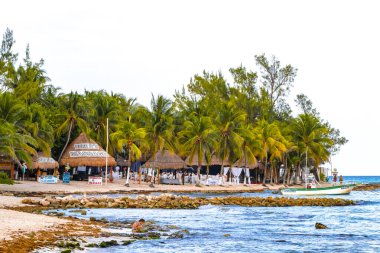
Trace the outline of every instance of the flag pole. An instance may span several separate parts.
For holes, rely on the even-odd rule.
[[[106,124],[106,163],[105,178],[105,184],[107,184],[108,167],[108,119],[107,117]]]

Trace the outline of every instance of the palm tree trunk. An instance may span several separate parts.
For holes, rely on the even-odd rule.
[[[138,184],[141,184],[141,167],[139,164],[138,171]]]
[[[266,176],[267,164],[267,152],[266,154],[265,165],[264,170],[264,174],[262,183],[265,187]]]
[[[125,185],[128,186],[129,186],[129,178],[131,163],[131,152],[129,148],[128,157],[127,172],[126,181]]]
[[[220,174],[222,180],[222,184],[224,184],[224,160],[223,158],[222,162]]]
[[[292,183],[290,182],[291,180],[291,176],[292,172],[291,174],[292,169],[290,166],[288,169],[287,182],[288,184]]]
[[[200,176],[201,162],[199,156],[198,157],[198,162],[197,175],[198,181],[197,185],[200,185]]]
[[[72,122],[71,120],[68,134],[68,137],[64,147],[62,150],[58,160],[59,163],[61,159],[63,154],[66,149],[71,137],[71,133],[73,124],[73,120]]]
[[[295,182],[295,184],[299,184],[299,179],[298,181],[300,169],[300,164],[299,164],[296,169]]]
[[[283,182],[283,184],[286,184],[287,168],[287,154],[285,154],[285,156],[284,161],[285,159],[284,164],[285,164],[284,167]]]
[[[270,172],[270,184],[274,183],[273,182],[273,162],[271,163]]]

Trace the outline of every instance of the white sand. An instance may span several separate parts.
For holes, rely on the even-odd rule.
[[[44,215],[33,214],[22,212],[14,211],[10,210],[0,209],[0,240],[6,239],[4,240],[12,239],[12,235],[18,235],[18,233],[26,234],[32,232],[36,232],[36,231],[48,229],[54,227],[55,225],[67,223],[69,221],[55,217],[51,217]]]
[[[154,188],[149,187],[149,184],[144,182],[140,185],[133,181],[130,181],[130,187],[125,187],[125,180],[117,180],[119,181],[101,185],[89,185],[87,181],[71,181],[70,184],[63,184],[61,181],[56,184],[44,184],[33,181],[19,181],[13,185],[0,185],[0,191],[25,192],[62,192],[66,193],[81,192],[95,192],[120,191],[191,191],[241,191],[245,191],[265,189],[277,189],[284,186],[282,185],[270,185],[266,188],[259,184],[255,184],[244,186],[243,184],[237,185],[213,186],[207,186],[197,187],[194,185],[154,185]]]

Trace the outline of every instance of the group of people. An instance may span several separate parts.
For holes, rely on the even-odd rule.
[[[333,174],[333,182],[336,183],[338,179],[338,175],[337,174]],[[343,176],[341,175],[340,174],[339,179],[340,184],[343,184]]]

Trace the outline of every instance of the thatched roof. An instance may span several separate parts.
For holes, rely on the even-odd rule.
[[[211,159],[211,161],[208,165],[205,159],[202,159],[202,166],[213,165],[222,165],[222,160],[215,155],[213,155]],[[187,157],[185,161],[186,163],[187,164],[191,166],[198,166],[198,156],[196,153],[193,158],[191,164],[190,161],[190,156]],[[225,165],[229,164],[228,163],[227,159],[225,159],[223,163]]]
[[[59,166],[58,162],[56,161],[52,158],[48,156],[45,156],[41,151],[34,156],[33,157],[32,168],[35,169],[49,169],[58,168]]]
[[[117,164],[118,165],[123,167],[125,166],[129,166],[128,160],[120,156],[117,156],[116,160]]]
[[[145,163],[145,167],[159,168],[162,169],[175,169],[184,168],[186,167],[186,163],[177,155],[173,153],[171,153],[167,150],[163,151],[159,151]]]
[[[115,166],[116,162],[114,158],[107,153],[102,147],[93,140],[89,138],[82,132],[67,148],[59,162],[60,165],[64,165],[68,162],[71,167],[84,166],[99,166],[101,167],[106,166],[106,157],[108,157],[108,166]]]
[[[242,156],[242,158],[236,161],[232,166],[235,167],[244,167],[248,168],[253,169],[259,166],[259,164],[256,160],[256,163],[251,162],[253,161],[248,161],[248,159],[246,163],[244,156],[243,158]]]

